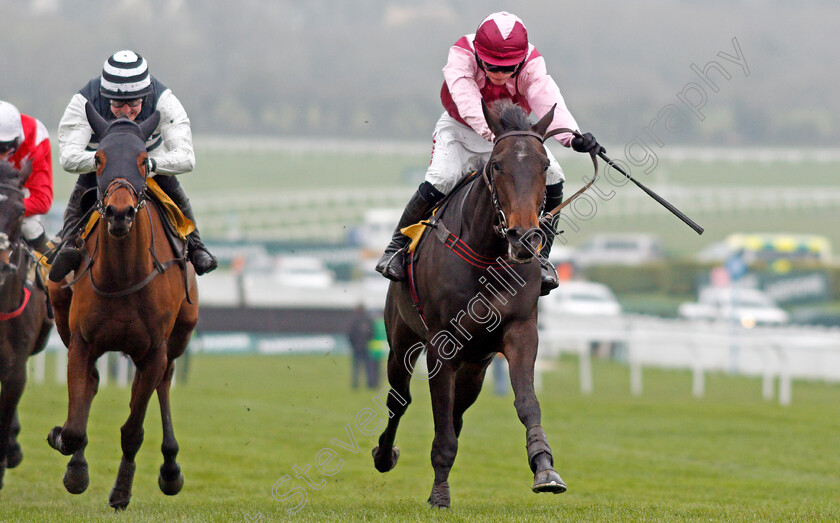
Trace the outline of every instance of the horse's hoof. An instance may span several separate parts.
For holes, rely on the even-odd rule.
[[[534,484],[532,488],[533,492],[538,493],[550,493],[559,494],[565,492],[567,488],[566,485],[556,471],[552,469],[546,469],[536,473],[534,477]]]
[[[130,501],[131,497],[131,493],[124,490],[112,489],[109,498],[108,505],[117,511],[126,509]]]
[[[183,474],[179,473],[177,477],[173,480],[165,480],[163,474],[161,473],[158,478],[158,482],[160,489],[165,495],[172,496],[178,494],[181,490],[184,484],[184,478]]]
[[[427,501],[432,508],[449,508],[451,503],[450,496],[450,491],[448,482],[443,482],[433,486],[430,496]]]
[[[383,456],[379,451],[380,447],[377,446],[371,451],[374,459],[375,467],[379,472],[385,473],[393,469],[397,464],[400,454],[399,448],[395,447],[392,447],[390,456]]]
[[[67,491],[72,494],[80,494],[84,492],[89,485],[89,474],[87,462],[75,462],[71,461],[67,466],[67,467],[63,480],[64,485]]]
[[[6,467],[11,469],[17,467],[21,463],[23,458],[23,454],[19,443],[16,442],[8,449],[6,459]]]

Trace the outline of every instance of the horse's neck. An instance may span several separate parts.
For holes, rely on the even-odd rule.
[[[24,287],[28,270],[28,261],[26,256],[24,247],[20,244],[14,252],[11,262],[17,265],[18,268],[16,273],[7,275],[0,287],[0,312],[7,312],[16,309],[21,305],[24,293]]]
[[[149,250],[151,243],[151,230],[152,224],[145,209],[141,209],[138,213],[129,233],[125,238],[119,239],[113,238],[107,231],[107,225],[103,219],[98,228],[94,268],[94,273],[110,279],[115,278],[133,280],[143,277],[147,274],[152,266],[151,254]]]
[[[462,228],[461,238],[474,250],[478,253],[488,257],[507,256],[507,240],[498,234],[494,226],[496,222],[496,212],[491,199],[491,193],[485,181],[479,177],[472,185],[461,210]]]

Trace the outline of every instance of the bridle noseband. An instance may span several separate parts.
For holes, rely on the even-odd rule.
[[[497,222],[494,226],[494,230],[501,238],[506,238],[508,229],[506,216],[500,204],[494,179],[490,171],[490,166],[492,163],[492,153],[491,157],[485,165],[483,170],[482,175],[490,191],[492,204],[497,218]],[[517,130],[512,130],[495,137],[494,148],[503,140],[510,137],[519,136],[528,136],[537,139],[541,144],[544,143],[545,139],[557,133],[553,132],[545,136],[545,137],[533,131]],[[544,199],[539,211],[541,215],[545,205],[545,200]]]
[[[493,153],[482,171],[482,176],[490,191],[492,204],[498,221],[494,226],[494,230],[499,236],[506,238],[508,229],[506,217],[499,201],[495,184],[489,168],[492,162]],[[592,185],[598,177],[598,163],[595,153],[590,153],[595,172],[593,178],[588,183],[569,198],[556,207],[544,213],[546,201],[544,197],[539,210],[540,222],[547,222],[550,226],[553,219],[561,209],[569,204]],[[494,141],[494,149],[504,139],[516,136],[528,136],[536,139],[543,143],[549,138],[557,134],[570,133],[578,137],[582,136],[579,131],[566,128],[556,128],[542,136],[534,131],[516,130],[506,132],[496,137]]]
[[[138,192],[129,181],[123,178],[116,178],[109,183],[101,197],[97,200],[96,207],[96,211],[100,213],[100,215],[105,216],[105,201],[117,190],[121,188],[127,188],[136,199],[137,203],[133,207],[135,213],[141,209],[144,206],[147,199],[145,186]]]

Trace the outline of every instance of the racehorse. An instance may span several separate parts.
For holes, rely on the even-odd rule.
[[[537,324],[537,302],[540,292],[540,268],[536,256],[543,237],[539,232],[539,216],[545,201],[547,158],[543,144],[554,108],[532,127],[524,111],[507,100],[490,107],[483,105],[486,120],[495,136],[493,151],[483,170],[449,195],[446,212],[436,212],[408,267],[409,282],[391,282],[384,307],[389,349],[388,376],[391,388],[387,401],[390,417],[373,453],[375,468],[383,473],[395,467],[400,451],[393,445],[399,421],[411,400],[409,386],[417,359],[425,347],[428,373],[421,378],[429,380],[435,431],[431,455],[435,476],[429,502],[434,508],[450,506],[448,477],[456,455],[465,410],[477,400],[487,368],[498,351],[507,358],[518,417],[525,426],[528,461],[534,475],[533,491],[561,493],[567,488],[553,467],[552,453],[541,425],[541,413],[533,383],[538,341]]]
[[[146,193],[149,170],[145,142],[157,126],[160,116],[158,111],[139,125],[127,119],[117,119],[109,124],[87,103],[86,117],[100,140],[95,159],[98,195],[97,210],[102,216],[83,244],[84,262],[73,275],[73,282],[49,282],[49,291],[54,306],[58,332],[68,349],[68,380],[69,400],[67,420],[62,427],[55,427],[48,435],[48,444],[64,455],[72,455],[63,480],[67,491],[76,494],[84,492],[89,482],[88,466],[84,456],[88,415],[100,379],[94,362],[107,351],[121,351],[131,358],[136,367],[130,403],[130,415],[121,429],[122,458],[116,480],[109,497],[109,506],[122,510],[129,504],[135,468],[134,460],[143,440],[143,422],[151,395],[157,390],[163,428],[162,452],[164,459],[158,480],[160,489],[167,495],[176,495],[185,481],[176,459],[179,448],[174,435],[169,402],[169,390],[176,358],[184,353],[198,317],[198,298],[194,271],[182,252],[177,254],[167,239],[161,214]]]
[[[20,430],[17,409],[26,381],[26,363],[29,356],[39,353],[46,345],[53,322],[47,312],[45,291],[37,286],[27,283],[27,273],[34,258],[25,244],[21,234],[21,229],[25,211],[23,186],[31,171],[31,165],[26,165],[19,171],[7,162],[0,160],[0,489],[6,468],[13,468],[19,465],[23,456],[17,437]]]

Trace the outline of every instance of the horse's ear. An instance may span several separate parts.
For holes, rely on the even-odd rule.
[[[494,135],[501,135],[500,123],[497,114],[490,109],[482,97],[481,103],[484,116],[489,128]]]
[[[148,140],[149,138],[157,127],[160,121],[160,112],[156,110],[154,113],[140,124],[140,128],[141,134],[144,140]]]
[[[32,162],[29,158],[22,166],[19,176],[19,184],[22,189],[27,180],[32,172]]]
[[[85,105],[85,111],[88,122],[96,135],[101,139],[104,135],[108,125],[107,121],[96,111],[92,104],[88,101]]]
[[[556,108],[556,102],[552,107],[537,123],[532,126],[532,130],[541,136],[545,136],[548,127],[552,122],[554,117],[554,113]]]

